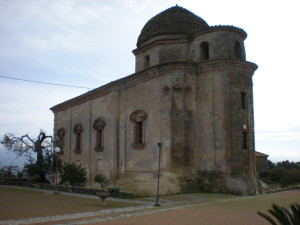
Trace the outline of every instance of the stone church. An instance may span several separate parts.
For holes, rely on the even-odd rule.
[[[197,186],[200,190],[250,195],[257,193],[256,173],[255,168],[253,98],[252,77],[257,68],[256,64],[246,61],[244,42],[247,36],[245,30],[232,26],[209,26],[206,21],[186,9],[176,5],[151,18],[144,26],[138,38],[136,47],[133,51],[135,58],[135,73],[95,89],[51,108],[54,114],[54,134],[61,147],[61,160],[68,162],[80,163],[88,171],[89,181],[86,187],[94,187],[93,178],[96,173],[104,173],[109,179],[110,185],[114,185],[125,191],[129,191],[137,195],[155,195],[156,191],[159,152],[157,145],[161,143],[161,161],[160,194],[177,193],[184,190],[188,190],[190,186]]]

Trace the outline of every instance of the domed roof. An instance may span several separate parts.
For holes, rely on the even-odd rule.
[[[145,25],[142,30],[138,38],[137,47],[138,47],[144,42],[155,36],[161,35],[172,34],[193,34],[202,30],[208,27],[208,24],[201,18],[184,8],[176,5],[176,6],[169,8],[150,19]]]

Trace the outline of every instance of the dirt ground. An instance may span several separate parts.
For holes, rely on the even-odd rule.
[[[181,225],[185,224],[204,225],[252,225],[256,224],[261,225],[270,225],[267,221],[259,216],[255,213],[259,210],[267,212],[273,202],[282,205],[289,206],[290,203],[296,202],[300,203],[300,190],[287,192],[274,194],[270,195],[260,196],[253,198],[247,198],[239,200],[235,200],[222,203],[214,203],[212,204],[182,209],[156,213],[154,214],[128,218],[120,220],[103,222],[97,224],[118,225],[154,225]]]
[[[126,215],[120,213],[97,216],[84,217],[77,219],[60,221],[44,222],[37,224],[55,224],[59,223],[74,224],[136,225],[189,225],[251,225],[255,224],[264,225],[270,225],[267,221],[256,214],[258,210],[265,212],[269,209],[272,203],[287,206],[294,202],[300,203],[300,190],[294,190],[292,191],[284,192],[273,194],[250,197],[246,197],[216,194],[194,194],[185,196],[185,198],[197,198],[199,201],[183,204],[175,201],[183,197],[165,197],[169,199],[175,199],[173,205],[167,206],[155,207],[145,210],[126,212]],[[94,199],[70,196],[58,195],[40,192],[21,190],[0,186],[0,224],[9,224],[7,220],[32,218],[33,217],[41,217],[83,212],[100,211],[106,209],[111,209],[123,207],[139,206],[129,202],[116,202],[110,201],[107,206],[99,206],[99,199]],[[178,209],[171,209],[178,205]],[[30,225],[35,223],[26,223]],[[124,216],[125,218],[117,219]]]

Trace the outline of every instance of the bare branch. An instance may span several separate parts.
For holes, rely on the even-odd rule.
[[[21,137],[25,137],[28,138],[29,141],[33,144],[36,142],[30,138],[28,134],[25,135]]]
[[[28,134],[18,137],[10,133],[4,135],[2,139],[1,138],[1,143],[5,148],[5,149],[14,153],[18,156],[23,156],[27,158],[29,160],[33,160],[32,153],[36,153],[42,157],[43,159],[43,152],[45,149],[49,149],[52,145],[52,143],[46,139],[52,139],[52,136],[48,136],[44,133],[46,132],[41,132],[38,136],[37,140],[32,139]]]

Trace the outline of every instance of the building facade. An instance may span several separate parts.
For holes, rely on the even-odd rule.
[[[54,134],[62,148],[61,159],[67,162],[79,163],[87,169],[90,178],[88,186],[93,186],[93,178],[96,173],[102,173],[109,177],[110,183],[138,195],[154,195],[156,191],[158,156],[157,144],[162,142],[161,157],[161,194],[177,193],[191,186],[197,185],[204,190],[241,194],[256,194],[257,190],[255,173],[253,98],[252,77],[258,66],[246,60],[244,41],[247,35],[244,30],[231,26],[210,26],[201,18],[186,9],[176,5],[151,18],[145,25],[138,38],[137,48],[133,50],[136,60],[136,69],[135,73],[57,105],[51,108],[54,114]]]
[[[259,152],[256,151],[255,153],[256,163],[256,172],[258,173],[262,172],[266,172],[268,169],[268,159],[269,155]]]

